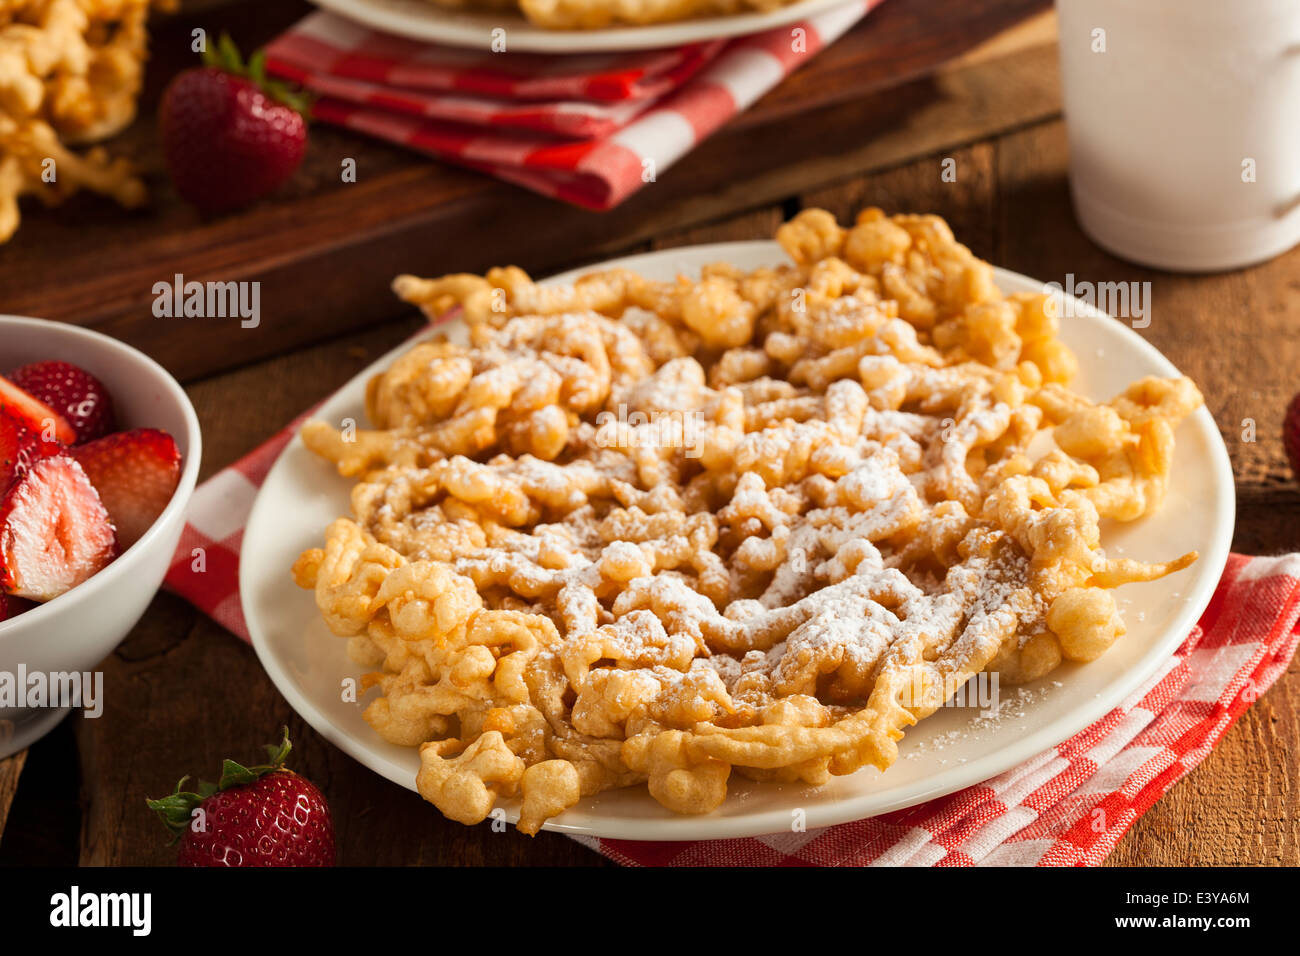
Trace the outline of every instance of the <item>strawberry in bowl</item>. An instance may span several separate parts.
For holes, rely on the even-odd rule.
[[[43,406],[58,417],[56,426],[63,428],[58,438],[68,444],[78,444],[98,438],[116,430],[116,418],[110,393],[102,382],[84,369],[65,361],[47,360],[24,365],[8,373],[7,382],[0,382],[0,403],[7,394],[11,401],[24,395]]]
[[[0,378],[0,592],[37,602],[48,602],[89,579],[139,539],[163,511],[179,484],[182,457],[173,438],[162,430],[147,428],[117,432],[110,391],[92,374],[69,362],[47,360],[19,367]]]
[[[155,595],[173,561],[198,473],[201,444],[197,417],[182,387],[159,365],[140,352],[99,333],[61,323],[0,315],[0,673],[55,676],[91,671],[133,627]],[[9,722],[13,732],[0,738],[0,758],[31,744],[72,709],[63,701],[20,698],[0,701],[0,722]]]

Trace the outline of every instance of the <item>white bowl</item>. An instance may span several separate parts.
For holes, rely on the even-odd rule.
[[[90,673],[113,650],[140,618],[163,582],[183,528],[187,505],[195,487],[202,451],[197,415],[183,389],[168,372],[141,352],[102,334],[66,324],[37,319],[0,315],[0,372],[35,361],[60,359],[78,365],[101,380],[112,394],[120,428],[155,427],[170,433],[184,456],[181,477],[170,503],[146,533],[107,567],[71,591],[0,624],[0,679],[16,680],[22,667],[27,674]],[[26,747],[48,732],[72,709],[66,706],[24,707],[0,706],[0,759]]]

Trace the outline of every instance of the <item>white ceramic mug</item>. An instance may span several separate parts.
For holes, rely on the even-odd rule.
[[[1171,270],[1206,271],[1241,267],[1276,256],[1300,242],[1300,3],[1295,0],[1057,0],[1064,107],[1069,139],[1071,193],[1081,226],[1097,243],[1124,259]]]

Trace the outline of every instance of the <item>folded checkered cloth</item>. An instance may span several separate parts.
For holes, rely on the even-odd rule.
[[[607,55],[557,56],[471,54],[452,48],[431,48],[369,32],[324,12],[312,15],[267,47],[269,69],[325,98],[317,116],[329,118],[336,110],[370,108],[453,124],[489,128],[517,128],[576,139],[603,138],[617,131],[687,81],[721,52],[727,41],[718,40],[673,50],[633,54],[620,64]],[[357,54],[357,45],[365,49],[377,39],[386,58]],[[425,62],[431,58],[463,64],[459,73]],[[352,48],[352,54],[338,56],[339,48]],[[505,59],[508,73],[495,63]],[[510,69],[513,59],[523,61]]]
[[[312,108],[317,119],[395,142],[590,209],[610,209],[665,172],[674,162],[848,30],[882,0],[849,0],[846,4],[801,22],[730,41],[695,44],[680,49],[620,54],[543,56],[532,54],[478,52],[422,44],[374,32],[329,13],[314,13],[267,46],[267,68],[320,94]]]
[[[1233,554],[1210,606],[1174,656],[1142,687],[1097,722],[1065,742],[980,785],[901,811],[810,832],[714,841],[655,843],[574,837],[604,855],[625,865],[1098,865],[1134,821],[1207,755],[1241,713],[1286,670],[1300,638],[1300,553],[1279,557],[1250,557]],[[198,488],[166,585],[244,640],[249,639],[238,596],[238,563],[243,531],[257,488],[306,415]],[[206,551],[205,573],[192,572],[193,548]]]

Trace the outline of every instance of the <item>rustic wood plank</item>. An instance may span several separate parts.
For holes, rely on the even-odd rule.
[[[19,782],[27,757],[27,750],[22,750],[0,761],[0,842],[3,838],[4,828],[7,821],[10,809],[17,791]]]
[[[650,246],[654,251],[684,246],[750,239],[770,238],[786,218],[780,206],[771,206],[719,221],[667,232],[652,240]]]
[[[950,3],[943,0],[889,0],[846,36],[817,56],[813,63],[789,77],[734,122],[740,126],[765,124],[813,109],[856,101],[864,94],[877,92],[937,73],[948,72],[1034,48],[1056,45],[1055,17],[1048,4],[1031,0]]]
[[[1058,41],[1058,20],[1054,9],[1049,9],[1028,17],[1000,32],[959,56],[944,67],[945,71],[957,70],[968,65],[997,59],[1025,52],[1033,48],[1056,45]]]
[[[183,62],[185,18],[161,29],[142,118],[114,147],[138,157],[156,194],[153,210],[128,215],[88,196],[56,211],[29,215],[16,240],[0,249],[0,302],[7,311],[39,315],[96,327],[144,349],[184,378],[193,378],[401,315],[386,286],[395,272],[477,271],[507,259],[535,272],[555,269],[627,248],[673,228],[714,219],[780,199],[801,188],[1041,119],[1059,110],[1054,47],[1042,45],[931,77],[935,66],[1045,5],[1045,1],[892,0],[832,48],[623,206],[607,215],[586,212],[338,130],[317,126],[305,168],[277,198],[221,220],[203,221],[179,203],[164,180],[150,113],[161,82]],[[152,317],[153,285],[178,273],[191,280],[261,281],[263,325],[247,331],[231,320],[171,320]],[[202,18],[213,31],[226,24],[241,38],[269,36],[306,7],[244,3]],[[358,159],[360,181],[345,186],[337,181],[343,157]]]

